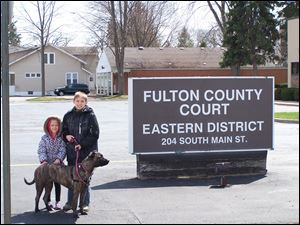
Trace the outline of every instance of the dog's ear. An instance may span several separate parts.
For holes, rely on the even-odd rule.
[[[89,157],[93,158],[95,156],[96,152],[95,151],[91,151],[93,152],[90,152]]]

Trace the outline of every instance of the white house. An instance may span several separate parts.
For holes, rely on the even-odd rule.
[[[113,87],[113,81],[112,83],[113,78],[113,74],[111,66],[108,59],[107,55],[105,51],[102,51],[99,56],[99,62],[96,69],[96,93],[99,95],[111,95],[113,94],[112,90],[114,90]]]
[[[98,61],[98,53],[96,49],[91,47],[56,47],[48,44],[45,49],[45,89],[47,95],[53,95],[53,90],[58,87],[64,86],[71,83],[83,83],[88,85],[91,91],[95,90],[95,74]],[[11,47],[9,54],[10,94],[10,96],[41,96],[41,60],[40,49],[39,47],[29,48]]]

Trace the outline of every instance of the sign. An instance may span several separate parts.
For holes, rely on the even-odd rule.
[[[273,117],[274,81],[273,77],[189,77],[165,78],[129,78],[129,149],[131,153],[147,153],[201,151],[223,151],[273,149]]]

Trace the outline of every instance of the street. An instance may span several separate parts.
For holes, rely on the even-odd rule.
[[[275,151],[268,151],[267,162],[267,175],[262,177],[253,176],[249,177],[232,177],[228,179],[231,186],[223,189],[210,189],[209,185],[218,184],[219,180],[215,179],[199,180],[195,179],[163,180],[149,180],[141,181],[136,178],[136,156],[128,153],[128,101],[89,100],[88,104],[95,110],[100,128],[99,150],[110,162],[107,166],[95,169],[91,184],[91,203],[90,210],[87,216],[80,216],[78,220],[73,219],[70,212],[65,213],[61,211],[34,213],[35,185],[27,186],[22,179],[32,180],[34,170],[38,164],[37,149],[39,141],[43,133],[43,122],[50,115],[56,115],[62,118],[65,113],[73,107],[72,101],[43,103],[39,102],[27,102],[19,99],[11,102],[10,106],[11,180],[12,223],[22,223],[41,224],[45,223],[88,224],[114,224],[159,223],[164,224],[171,223],[176,224],[185,223],[299,223],[299,124],[274,123],[274,141]],[[289,111],[298,111],[299,107],[291,106],[275,105],[274,112]],[[1,224],[3,220],[3,188],[1,188]],[[62,188],[62,205],[66,199],[66,188]],[[44,207],[40,200],[40,208]],[[1,167],[1,183],[2,179],[2,165]]]

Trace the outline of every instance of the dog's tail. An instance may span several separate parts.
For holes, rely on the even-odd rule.
[[[30,182],[27,181],[25,177],[24,176],[24,181],[27,185],[31,185],[35,183],[35,179],[34,179]]]

